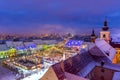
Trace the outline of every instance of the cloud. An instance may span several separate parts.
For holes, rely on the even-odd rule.
[[[72,28],[68,27],[68,28],[62,25],[58,24],[42,24],[41,26],[40,24],[36,32],[41,33],[61,33],[61,34],[69,32],[70,33],[75,34],[75,32],[76,30]]]
[[[110,21],[112,25],[113,24],[112,26],[119,26],[120,24],[119,25],[120,18],[118,18],[119,16],[119,9],[120,1],[118,0],[73,0],[75,1],[71,0],[0,0],[0,26],[2,30],[3,28],[5,33],[5,31],[10,32],[15,32],[14,29],[19,33],[22,31],[24,31],[27,33],[36,33],[43,32],[44,34],[45,30],[47,32],[67,32],[78,33],[83,32],[87,33],[91,31],[91,30],[88,29],[95,28],[100,28],[104,19],[105,15],[106,16],[110,17]],[[6,30],[7,29],[9,30]]]

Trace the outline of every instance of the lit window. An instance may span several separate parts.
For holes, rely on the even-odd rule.
[[[104,34],[103,37],[104,38],[107,36]]]

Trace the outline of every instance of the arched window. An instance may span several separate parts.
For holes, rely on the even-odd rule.
[[[103,38],[107,37],[105,36],[107,35],[103,34]]]

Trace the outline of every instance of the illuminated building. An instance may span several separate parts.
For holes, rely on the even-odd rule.
[[[16,55],[16,49],[14,48],[10,48],[10,49],[5,45],[7,44],[0,44],[0,58],[5,58],[12,57]]]
[[[79,46],[80,47],[82,45],[83,41],[79,40],[70,40],[66,43],[66,47],[75,47]]]
[[[103,39],[109,43],[110,41],[110,33],[109,28],[107,24],[107,20],[104,21],[104,26],[103,27],[101,32],[100,30],[100,39]]]
[[[36,53],[36,44],[32,42],[25,42],[23,43],[25,47],[26,48],[28,53]]]
[[[104,39],[106,41],[113,47],[116,49],[116,56],[115,54],[114,58],[112,62],[118,64],[120,63],[120,44],[119,40],[114,39],[110,38],[110,33],[109,28],[107,24],[107,20],[104,21],[104,26],[103,27],[101,32],[100,30],[100,39]],[[108,51],[109,51],[109,50],[108,49]]]
[[[113,39],[110,43],[110,45],[114,47],[116,50],[116,54],[114,58],[113,63],[118,64],[120,63],[120,42],[116,42],[119,40],[115,41]]]
[[[96,36],[93,28],[91,36],[91,42],[95,42]]]
[[[20,54],[26,54],[27,52],[26,48],[23,46],[17,46],[16,48],[18,56]]]

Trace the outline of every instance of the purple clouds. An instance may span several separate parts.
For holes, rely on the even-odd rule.
[[[119,4],[120,6],[120,1],[118,0],[1,0],[0,3],[0,29],[4,29],[4,32],[9,32],[9,31],[14,33],[15,32],[14,29],[19,33],[22,31],[29,31],[26,33],[39,33],[44,31],[45,30],[47,29],[43,28],[47,25],[50,25],[48,26],[51,27],[50,33],[51,32],[55,30],[51,30],[57,28],[61,26],[61,30],[57,32],[67,32],[65,31],[77,33],[78,32],[85,32],[89,31],[85,29],[95,28],[99,28],[102,27],[103,24],[102,23],[106,15],[108,18],[109,26],[112,28],[114,25],[116,28],[120,26],[119,22],[120,20],[120,11],[119,11],[120,9]],[[82,30],[80,29],[84,28],[84,31],[79,31],[77,30]],[[74,29],[73,31],[69,29]]]

